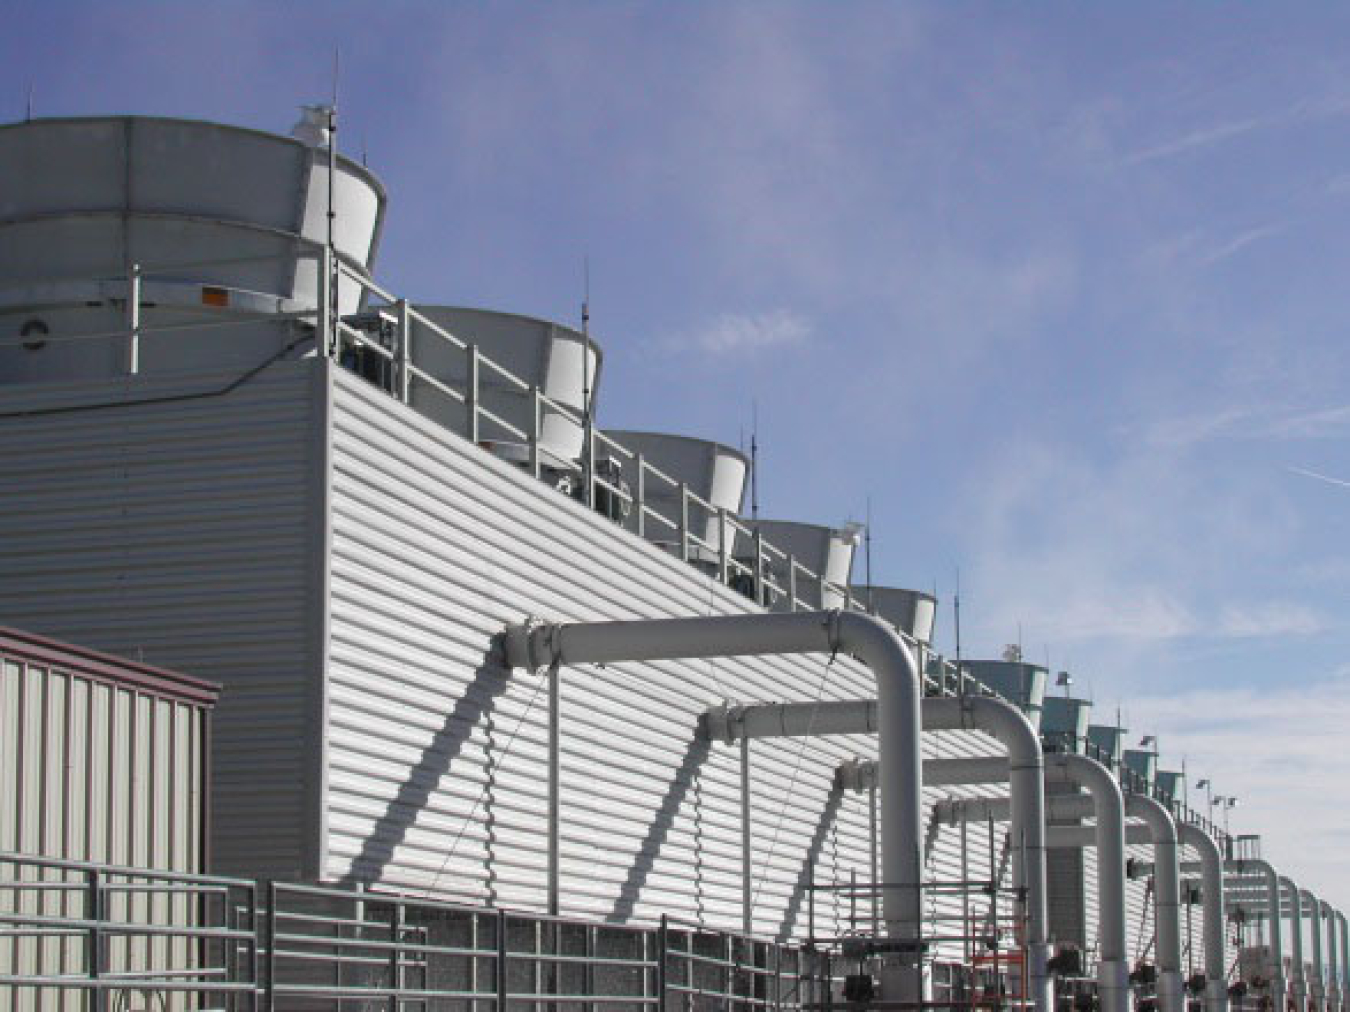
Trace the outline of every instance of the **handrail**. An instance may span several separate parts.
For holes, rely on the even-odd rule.
[[[413,404],[418,391],[431,391],[463,412],[465,434],[476,443],[484,426],[490,427],[492,443],[514,440],[527,447],[529,472],[541,478],[569,462],[551,459],[540,447],[544,416],[558,417],[583,430],[581,499],[593,505],[599,492],[624,515],[634,514],[637,533],[648,540],[676,539],[679,556],[703,566],[716,565],[712,578],[747,589],[760,606],[797,610],[814,607],[836,595],[848,609],[865,610],[845,585],[832,582],[762,536],[753,524],[731,514],[593,425],[583,411],[553,398],[368,276],[363,266],[326,245],[300,237],[294,258],[316,262],[317,286],[315,304],[292,312],[273,312],[234,306],[228,320],[209,319],[173,324],[146,324],[141,318],[142,299],[134,296],[147,276],[210,266],[281,259],[281,254],[130,266],[125,276],[128,325],[119,329],[79,334],[42,335],[42,341],[128,340],[125,370],[133,374],[139,369],[139,345],[148,335],[195,332],[268,323],[291,323],[314,327],[320,353],[342,359],[350,350],[379,363],[380,384],[404,403]],[[413,332],[466,357],[463,380],[434,375],[420,364]],[[483,400],[484,390],[497,390],[526,398],[527,424]],[[334,290],[352,284],[359,290],[365,311],[345,318],[332,311]],[[383,310],[392,318],[393,334],[382,328],[378,338],[360,327],[363,320]],[[630,489],[628,476],[592,466],[597,453],[617,458],[624,469],[636,465]],[[33,344],[34,337],[0,341],[0,348]],[[678,499],[674,517],[655,503]],[[116,276],[94,275],[81,280],[118,281]]]

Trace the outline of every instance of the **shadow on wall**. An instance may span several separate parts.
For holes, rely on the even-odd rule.
[[[631,919],[643,888],[700,769],[710,754],[712,743],[702,734],[700,726],[695,726],[693,739],[689,742],[682,760],[667,788],[661,803],[648,827],[613,909],[606,919],[611,922],[622,923]]]
[[[419,816],[442,777],[462,751],[480,720],[491,714],[498,700],[510,682],[510,674],[490,652],[477,669],[432,739],[365,840],[348,873],[340,882],[345,887],[380,882],[394,853]]]
[[[798,876],[778,930],[777,939],[781,942],[788,940],[791,936],[814,876],[813,872],[828,834],[836,819],[844,797],[844,790],[836,784],[831,789],[820,815],[809,845],[800,866]]]

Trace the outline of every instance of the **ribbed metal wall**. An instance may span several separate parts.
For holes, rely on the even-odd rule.
[[[0,414],[0,466],[7,493],[0,498],[0,622],[221,682],[227,687],[216,713],[214,866],[216,871],[294,877],[303,873],[305,753],[311,662],[310,616],[320,612],[313,596],[310,505],[316,425],[311,415],[311,367],[304,362],[275,365],[225,396],[211,395],[238,375],[204,375],[60,386],[8,387]],[[111,806],[113,822],[131,816],[119,798]],[[113,861],[145,856],[134,850],[106,854]],[[131,403],[154,398],[182,398],[158,403]]]
[[[528,476],[403,408],[375,389],[340,371],[333,373],[331,477],[331,651],[328,683],[327,874],[535,909],[545,907],[548,693],[545,675],[507,675],[487,657],[493,635],[529,614],[564,621],[750,613],[755,605]],[[585,666],[562,670],[562,911],[649,921],[664,913],[738,926],[741,916],[740,749],[699,740],[696,720],[707,707],[721,702],[861,698],[874,694],[872,675],[852,660],[812,656]],[[833,772],[843,759],[875,755],[874,740],[857,737],[751,743],[754,928],[761,933],[802,935],[807,929],[809,881],[871,879],[867,800],[835,794]],[[928,863],[935,877],[956,879],[961,865],[957,830],[940,835]],[[821,895],[815,900],[816,932],[830,935],[848,927],[849,901]],[[994,751],[979,735],[926,735],[929,753],[970,754]],[[970,870],[989,868],[985,842],[976,838],[966,861]],[[954,896],[939,905],[945,915],[962,910]]]

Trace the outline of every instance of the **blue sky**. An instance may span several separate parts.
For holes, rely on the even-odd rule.
[[[37,115],[140,113],[207,118],[285,132],[299,104],[327,96],[334,45],[342,50],[342,148],[366,156],[392,194],[379,275],[412,298],[506,308],[576,322],[584,257],[591,259],[592,328],[607,349],[600,422],[739,441],[758,402],[763,515],[830,523],[861,518],[872,500],[876,581],[940,591],[942,648],[951,649],[950,597],[959,569],[966,654],[992,655],[1020,636],[1029,658],[1068,668],[1108,713],[1120,701],[1133,728],[1159,732],[1168,759],[1244,798],[1234,827],[1266,833],[1271,854],[1299,855],[1290,868],[1332,881],[1350,819],[1336,810],[1289,814],[1348,781],[1338,735],[1350,713],[1350,486],[1350,360],[1342,349],[1350,313],[1350,95],[1349,8],[1318,4],[617,4],[18,4],[6,20],[0,116],[21,119],[30,85]]]

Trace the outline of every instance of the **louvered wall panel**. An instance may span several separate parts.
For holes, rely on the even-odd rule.
[[[756,606],[516,469],[428,422],[352,376],[333,373],[331,637],[328,700],[327,875],[537,909],[545,906],[547,689],[543,675],[504,673],[487,658],[490,642],[505,624],[532,614],[562,621],[752,613]],[[740,748],[699,741],[698,715],[718,702],[862,698],[874,695],[872,675],[852,660],[810,656],[570,667],[562,671],[562,905],[566,913],[650,921],[665,913],[734,926],[741,920]],[[875,756],[875,742],[864,736],[751,743],[754,925],[759,933],[803,935],[807,930],[809,882],[870,878],[866,801],[836,794],[833,770],[846,758]],[[848,899],[816,897],[816,933],[830,935],[848,928]],[[957,868],[956,835],[944,834],[933,861],[944,870]],[[966,741],[953,755],[991,750],[978,735],[942,735]]]
[[[305,621],[314,608],[310,570],[311,447],[319,444],[310,411],[314,362],[276,364],[224,396],[209,396],[238,376],[199,375],[188,379],[140,378],[112,383],[7,387],[0,417],[0,468],[7,492],[0,500],[0,622],[217,681],[226,685],[214,718],[214,862],[217,872],[295,877],[302,874],[303,759],[310,663]],[[128,852],[107,855],[119,861],[154,859],[148,841],[136,840]],[[119,833],[128,809],[116,797],[103,814]],[[114,709],[116,720],[133,718],[120,698],[94,702]],[[169,746],[146,738],[136,760],[149,762],[149,749]],[[182,396],[172,402],[135,405],[128,401]]]

